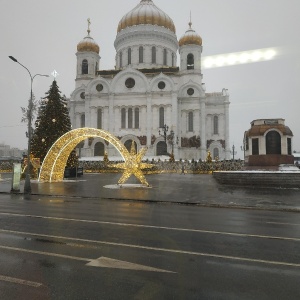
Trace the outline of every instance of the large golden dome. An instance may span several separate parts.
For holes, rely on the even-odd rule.
[[[119,32],[125,28],[137,25],[146,25],[146,24],[162,26],[170,30],[175,33],[176,32],[174,24],[171,18],[154,4],[151,0],[141,0],[141,2],[133,9],[124,16],[119,23],[117,31]]]
[[[190,27],[180,39],[179,41],[179,45],[180,47],[184,45],[197,45],[201,46],[202,44],[202,38],[193,30],[191,26],[192,24],[190,21],[189,25]]]

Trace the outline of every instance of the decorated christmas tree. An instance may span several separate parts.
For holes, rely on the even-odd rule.
[[[37,118],[35,122],[35,128],[32,136],[31,143],[31,152],[36,158],[40,158],[41,164],[44,159],[52,145],[59,139],[62,135],[71,130],[71,123],[69,114],[67,106],[67,101],[65,97],[61,95],[56,81],[54,80],[51,86],[50,85],[50,90],[46,93],[46,97],[42,99],[38,112]],[[78,160],[75,151],[72,151],[68,159],[67,167],[76,167],[78,164]]]

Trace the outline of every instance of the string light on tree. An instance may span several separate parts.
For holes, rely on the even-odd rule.
[[[51,86],[49,91],[46,93],[46,97],[41,100],[37,119],[35,123],[35,128],[32,139],[32,152],[34,156],[39,158],[43,161],[49,149],[50,149],[57,139],[67,132],[71,130],[71,123],[67,106],[67,101],[65,97],[61,95],[56,81],[54,80]],[[78,164],[78,159],[75,152],[71,152],[69,159],[67,163],[67,167],[76,167]],[[52,76],[58,76],[57,72],[52,72]]]

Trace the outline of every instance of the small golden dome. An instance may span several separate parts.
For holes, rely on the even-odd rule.
[[[154,4],[151,0],[141,0],[141,2],[133,9],[124,16],[119,23],[118,27],[117,32],[119,32],[125,28],[137,25],[146,25],[146,24],[162,26],[170,30],[175,33],[176,31],[175,26],[171,18]]]
[[[91,38],[88,34],[82,41],[78,43],[77,47],[77,51],[80,52],[94,52],[98,54],[99,54],[100,50],[100,49],[99,45],[95,42],[93,38]]]
[[[184,45],[197,45],[202,46],[202,38],[191,28],[192,23],[190,21],[189,25],[190,27],[180,39],[179,41],[179,45],[180,47]]]
[[[83,40],[78,43],[77,47],[77,51],[80,52],[94,52],[98,54],[99,54],[100,50],[100,48],[99,46],[90,35],[90,23],[91,25],[90,19],[87,19],[88,25],[88,31],[87,29],[88,34]]]

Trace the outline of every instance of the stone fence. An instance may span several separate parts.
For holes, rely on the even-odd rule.
[[[225,161],[211,162],[211,163],[203,161],[177,161],[173,162],[165,161],[150,161],[146,160],[142,162],[153,164],[153,168],[145,169],[144,168],[143,173],[147,174],[170,173],[179,173],[204,174],[212,174],[213,171],[222,170],[241,170],[243,166],[243,162],[241,160],[231,161]],[[109,165],[117,163],[122,161],[117,161],[106,163],[102,161],[80,161],[79,166],[83,168],[85,173],[97,173],[120,172],[124,171],[120,169],[113,168]]]
[[[292,172],[286,172],[276,171],[272,172],[264,171],[248,171],[226,172],[219,172],[215,171],[217,172],[213,172],[213,176],[217,181],[218,183],[222,184],[238,186],[268,187],[287,188],[300,188],[300,172],[290,171]]]
[[[13,170],[13,163],[15,162],[5,161],[1,161],[0,164],[0,173],[5,173],[12,172]]]

